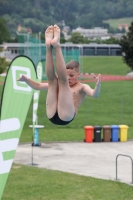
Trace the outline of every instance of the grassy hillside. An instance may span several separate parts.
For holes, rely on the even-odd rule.
[[[113,19],[105,20],[102,22],[109,23],[110,27],[114,28],[115,29],[116,29],[118,28],[118,24],[128,24],[130,27],[131,22],[133,21],[133,17],[130,17],[128,18]]]
[[[62,27],[64,26],[64,21],[66,26],[69,26],[71,30],[79,26],[84,28],[103,27],[105,28],[108,27],[107,24],[102,23],[104,19],[110,19],[126,17],[133,17],[133,0],[108,0],[110,1],[102,0],[85,0],[83,1],[79,0],[75,1],[71,0],[68,1],[64,0],[55,0],[57,1],[52,0],[46,1],[48,0],[33,0],[35,1],[30,0],[26,1],[27,0],[21,0],[21,7],[19,1],[15,0],[0,0],[0,16],[4,18],[6,21],[7,26],[12,36],[16,36],[17,25],[21,24],[23,31],[30,28],[33,33],[43,32],[48,26],[55,23]],[[124,21],[121,22],[125,23]]]

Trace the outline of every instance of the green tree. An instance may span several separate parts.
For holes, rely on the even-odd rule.
[[[119,44],[121,42],[117,39],[112,37],[106,40],[104,40],[100,43],[111,44]]]
[[[74,43],[77,44],[81,43],[79,44],[88,43],[89,43],[88,39],[84,38],[80,33],[76,32],[74,32],[73,34],[72,32],[71,39],[70,37],[69,41]]]
[[[128,31],[127,35],[122,36],[122,39],[120,40],[120,44],[122,47],[122,51],[124,54],[123,58],[126,64],[133,70],[133,22],[132,22],[129,28],[129,33]]]
[[[61,37],[60,39],[60,43],[62,44],[66,42],[67,42],[64,37]]]
[[[0,58],[0,74],[4,72],[5,71],[6,71],[7,66],[8,68],[9,62],[7,62],[5,58]]]
[[[8,40],[9,36],[9,32],[6,26],[6,23],[4,19],[2,18],[0,18],[0,44],[2,44],[4,42]]]
[[[20,24],[24,27],[28,28],[30,27],[34,33],[41,32],[45,30],[49,25],[53,24],[57,24],[64,20],[66,25],[73,29],[79,26],[85,28],[92,28],[100,26],[100,27],[109,28],[109,25],[103,23],[103,20],[118,18],[132,17],[133,9],[133,0],[94,0],[75,0],[77,1],[70,0],[66,1],[66,0],[28,0],[21,0],[21,7],[17,0],[0,0],[0,14],[6,21],[9,32],[10,30],[10,34],[14,37],[17,29],[18,24]]]

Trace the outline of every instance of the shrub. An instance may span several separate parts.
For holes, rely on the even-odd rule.
[[[7,62],[5,58],[0,58],[0,74],[6,71],[7,68],[9,64],[9,62]]]

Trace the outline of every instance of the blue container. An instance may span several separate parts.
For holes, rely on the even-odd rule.
[[[119,126],[117,125],[112,125],[111,128],[111,134],[112,142],[118,142],[119,140]]]
[[[34,145],[37,146],[39,145],[39,132],[38,128],[35,128],[34,133]]]

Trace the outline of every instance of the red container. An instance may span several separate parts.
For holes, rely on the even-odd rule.
[[[93,143],[93,137],[94,127],[92,126],[84,126],[85,134],[85,142],[91,143],[92,141]]]

